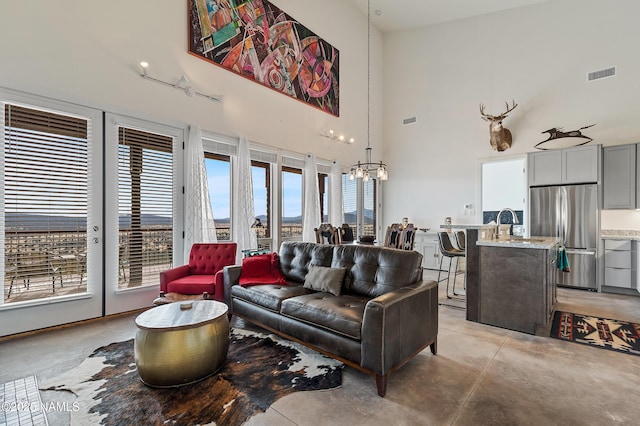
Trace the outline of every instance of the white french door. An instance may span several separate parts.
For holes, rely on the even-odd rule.
[[[0,336],[8,335],[98,317],[103,314],[102,284],[103,224],[102,217],[103,185],[102,148],[102,112],[97,110],[29,95],[0,88],[0,135],[2,142],[0,149],[0,172],[2,179],[0,194],[0,275],[4,278],[0,289]]]
[[[184,132],[183,128],[173,127],[125,116],[107,113],[105,117],[106,148],[105,153],[106,177],[105,194],[106,205],[105,264],[105,314],[109,315],[149,306],[159,293],[159,273],[181,263],[183,248],[183,186],[182,165]]]

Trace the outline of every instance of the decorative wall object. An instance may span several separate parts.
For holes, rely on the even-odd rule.
[[[517,107],[516,101],[512,101],[512,107],[509,106],[508,102],[505,102],[506,106],[506,112],[496,116],[485,114],[484,111],[485,106],[480,103],[480,108],[481,118],[486,121],[490,122],[490,143],[493,149],[501,152],[511,147],[512,143],[512,135],[510,131],[503,127],[502,121],[507,117],[508,113]]]
[[[310,30],[267,0],[188,0],[189,53],[270,88],[283,93],[333,115],[339,116],[339,51]]]
[[[535,148],[542,150],[554,149],[585,145],[594,139],[582,134],[581,130],[589,128],[596,124],[591,125],[585,126],[573,131],[564,132],[562,128],[554,128],[541,132],[542,134],[546,133],[550,134],[547,139],[536,144]],[[562,141],[558,142],[557,139],[565,139]],[[552,141],[557,141],[553,143],[549,143]],[[544,147],[540,147],[544,144]]]

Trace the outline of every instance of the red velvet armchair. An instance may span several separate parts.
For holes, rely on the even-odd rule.
[[[219,243],[201,244],[195,243],[190,250],[189,264],[177,267],[160,273],[160,290],[165,293],[200,294],[207,291],[214,300],[224,301],[224,289],[222,272],[223,266],[235,265],[237,247],[237,243]]]

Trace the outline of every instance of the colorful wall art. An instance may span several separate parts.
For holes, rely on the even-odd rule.
[[[339,51],[303,25],[266,0],[188,0],[189,10],[189,53],[311,105],[335,116],[339,116]]]

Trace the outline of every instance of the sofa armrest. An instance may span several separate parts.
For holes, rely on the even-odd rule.
[[[232,266],[225,266],[223,269],[224,293],[224,300],[228,307],[230,313],[232,313],[231,294],[231,287],[238,284],[242,269],[242,265],[234,265]]]
[[[394,368],[400,365],[427,345],[432,344],[434,350],[438,329],[438,283],[434,281],[426,281],[422,280],[370,300],[365,307],[361,335],[361,366],[371,370],[382,376],[387,374]]]
[[[167,292],[167,284],[172,281],[190,275],[190,269],[189,265],[183,265],[178,267],[167,270],[160,273],[160,291]]]

